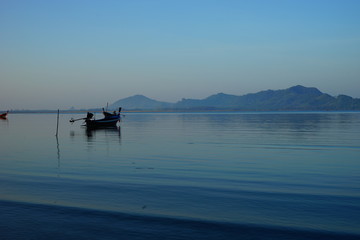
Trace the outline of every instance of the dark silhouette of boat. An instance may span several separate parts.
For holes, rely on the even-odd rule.
[[[9,111],[8,111],[4,113],[2,113],[0,114],[0,118],[3,119],[7,119],[7,116]]]
[[[113,113],[108,112],[103,109],[103,112],[104,118],[96,120],[95,118],[94,120],[94,114],[89,112],[88,112],[86,117],[85,118],[75,119],[71,119],[70,122],[72,123],[79,120],[85,120],[85,126],[89,128],[99,128],[116,127],[117,123],[121,121],[121,117],[120,115],[121,109],[120,107],[118,112],[114,111]]]

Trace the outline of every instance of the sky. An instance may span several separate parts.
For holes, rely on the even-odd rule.
[[[0,109],[57,109],[101,107],[132,95],[141,94],[159,101],[176,102],[184,98],[201,99],[220,92],[237,95],[242,95],[270,89],[285,89],[295,85],[314,87],[333,96],[343,94],[360,99],[360,1],[354,0],[170,0],[0,0]]]

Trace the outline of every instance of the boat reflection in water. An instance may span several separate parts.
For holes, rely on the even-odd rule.
[[[70,137],[73,145],[76,146],[83,145],[85,150],[94,154],[94,149],[98,153],[91,157],[103,157],[109,154],[109,151],[118,151],[122,144],[121,135],[121,128],[119,127],[97,128],[93,128],[81,127],[81,129],[77,130],[70,131]],[[103,153],[107,153],[104,156]],[[73,150],[76,151],[78,150]]]
[[[85,131],[86,135],[88,138],[92,138],[96,137],[96,134],[99,133],[105,137],[109,136],[110,137],[119,136],[117,137],[121,138],[121,127],[116,126],[114,127],[106,127],[98,128],[100,127],[94,128],[85,127]]]
[[[95,149],[97,151],[101,151],[101,152],[105,150],[107,156],[112,151],[117,151],[121,145],[121,128],[116,126],[117,127],[112,127],[94,128],[84,127],[85,129],[85,137],[86,147],[87,151],[90,151],[93,155]],[[101,155],[99,156],[103,157],[105,156]]]

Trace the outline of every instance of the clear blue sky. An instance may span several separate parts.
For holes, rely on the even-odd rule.
[[[141,94],[157,100],[175,102],[184,98],[202,98],[221,92],[238,95],[270,89],[284,89],[298,84],[319,89],[332,95],[345,94],[360,99],[360,0],[251,0],[247,1],[235,0],[113,0],[52,0],[0,0],[0,109],[36,109],[43,108],[60,109],[104,106],[119,99],[137,94]]]

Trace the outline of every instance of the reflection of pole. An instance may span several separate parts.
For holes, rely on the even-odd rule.
[[[57,152],[58,164],[58,168],[60,168],[60,151],[58,137],[59,120],[59,110],[58,108],[57,119],[57,124],[56,133],[55,137],[56,135],[57,148]]]
[[[58,136],[56,136],[57,148],[57,153],[58,163],[58,167],[60,167],[60,149],[59,145]]]
[[[57,138],[58,134],[59,120],[59,110],[58,108],[57,119],[57,124],[56,135],[55,135]]]

